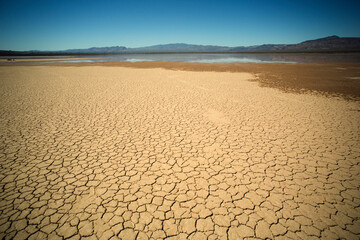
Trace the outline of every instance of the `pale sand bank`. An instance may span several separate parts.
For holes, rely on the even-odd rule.
[[[138,69],[118,67],[82,67],[18,66],[14,67],[0,67],[0,236],[25,238],[29,236],[40,239],[60,237],[87,236],[108,239],[114,236],[125,239],[162,239],[166,237],[200,239],[239,239],[243,237],[299,239],[321,238],[326,239],[359,239],[360,219],[360,165],[360,107],[359,103],[320,96],[285,93],[275,89],[259,87],[256,82],[247,81],[255,76],[247,73],[174,71],[161,69]]]

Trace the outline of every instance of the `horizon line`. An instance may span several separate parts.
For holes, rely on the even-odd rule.
[[[0,49],[0,51],[6,51],[31,52],[57,52],[61,51],[78,50],[83,50],[95,48],[106,48],[123,47],[127,49],[134,49],[152,47],[157,46],[176,45],[185,44],[183,45],[204,46],[208,46],[229,48],[248,47],[253,47],[267,45],[295,45],[303,42],[322,39],[327,38],[333,37],[342,38],[360,38],[360,37],[341,37],[338,35],[330,35],[328,36],[314,39],[310,39],[306,40],[296,43],[267,43],[251,45],[243,45],[229,46],[210,44],[198,44],[192,43],[178,42],[162,43],[150,45],[141,46],[137,47],[128,47],[123,45],[105,46],[96,46],[81,48],[72,48],[53,50],[35,50],[37,49],[29,50],[6,50]]]

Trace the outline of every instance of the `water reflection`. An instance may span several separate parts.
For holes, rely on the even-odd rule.
[[[360,62],[360,53],[340,53],[324,54],[312,53],[314,54],[306,53],[297,53],[287,54],[283,53],[279,54],[266,53],[258,54],[243,54],[245,53],[237,54],[201,54],[196,54],[128,54],[93,56],[96,58],[91,61],[125,61],[129,62],[150,61],[176,61],[187,62],[210,63],[237,63],[235,62],[244,63],[290,63],[313,62]]]
[[[189,61],[189,62],[208,63],[238,63],[236,62],[245,63],[295,63],[297,62],[283,61],[274,61],[262,60],[253,58],[249,58],[243,57],[245,58],[228,57],[230,58],[224,58],[206,59],[200,59]]]
[[[175,61],[186,62],[209,63],[295,63],[318,62],[360,62],[360,53],[331,53],[327,54],[323,53],[253,53],[255,54],[242,53],[226,54],[228,53],[210,54],[201,53],[187,54],[163,54],[125,54],[103,55],[87,55],[66,57],[62,56],[40,57],[14,57],[14,59],[21,61],[21,59],[49,59],[49,63],[55,58],[60,58],[62,62],[95,62],[114,61],[131,62],[154,61]]]

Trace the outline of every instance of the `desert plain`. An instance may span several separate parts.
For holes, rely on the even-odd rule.
[[[0,238],[5,239],[232,239],[360,239],[360,143],[359,64],[323,65],[311,72],[312,65],[267,65],[243,64],[234,71],[223,65],[197,65],[174,63],[156,63],[118,64],[112,63],[80,64],[7,64],[0,65]],[[343,81],[337,82],[336,76],[344,76]]]

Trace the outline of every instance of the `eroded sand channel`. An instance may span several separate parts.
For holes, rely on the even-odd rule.
[[[274,89],[259,87],[256,83],[247,81],[252,75],[245,73],[193,72],[158,69],[136,69],[116,67],[55,67],[17,66],[19,67],[0,67],[0,237],[40,239],[73,238],[89,236],[102,239],[118,238],[161,239],[167,237],[201,239],[238,239],[244,237],[309,239],[313,238],[334,239],[339,238],[358,239],[360,232],[360,175],[359,103],[317,96],[283,93]]]

